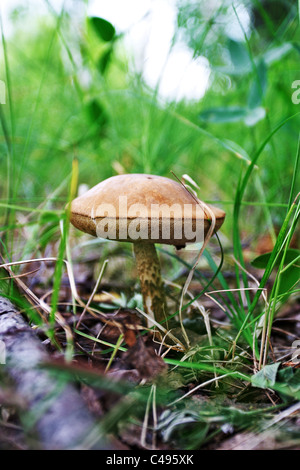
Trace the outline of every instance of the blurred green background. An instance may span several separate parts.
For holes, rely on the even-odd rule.
[[[162,96],[159,81],[151,87],[143,75],[143,67],[135,67],[131,52],[126,45],[126,35],[130,30],[120,30],[108,20],[89,14],[89,2],[80,1],[66,2],[65,8],[54,8],[51,2],[39,0],[44,9],[41,14],[30,2],[11,8],[3,26],[0,66],[0,78],[6,84],[6,104],[1,105],[0,166],[1,175],[0,188],[0,223],[2,227],[13,227],[16,215],[14,206],[35,207],[52,197],[49,207],[63,209],[68,195],[68,186],[74,157],[79,161],[79,182],[92,186],[104,179],[118,173],[146,172],[172,177],[171,170],[179,177],[186,173],[197,182],[201,189],[199,196],[206,201],[216,201],[228,214],[223,233],[230,235],[232,205],[241,172],[245,172],[251,158],[273,129],[284,120],[300,111],[297,101],[297,88],[292,88],[293,81],[300,80],[299,57],[300,47],[298,2],[288,0],[264,1],[211,2],[184,0],[170,2],[175,13],[175,25],[169,55],[180,45],[190,52],[192,61],[205,60],[209,75],[204,96],[193,98],[193,89],[185,96]],[[255,235],[276,228],[286,211],[298,144],[299,116],[295,116],[284,125],[266,145],[246,191],[245,200],[252,204],[243,207],[246,232]],[[170,89],[174,86],[169,75]],[[158,45],[161,32],[157,31]]]

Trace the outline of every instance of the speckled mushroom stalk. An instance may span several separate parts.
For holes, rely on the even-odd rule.
[[[134,242],[134,251],[138,273],[140,281],[145,313],[155,320],[157,322],[162,324],[166,328],[169,328],[166,320],[167,316],[167,312],[165,295],[162,278],[161,277],[161,271],[159,259],[156,251],[155,244],[140,241],[142,242]],[[148,319],[148,327],[154,326],[152,322]]]

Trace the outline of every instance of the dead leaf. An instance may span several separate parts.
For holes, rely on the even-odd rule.
[[[123,356],[122,360],[123,364],[127,368],[132,368],[137,370],[141,378],[148,379],[152,379],[159,375],[167,370],[167,366],[161,357],[157,355],[156,351],[151,344],[147,345],[144,339],[140,335],[137,339],[135,344],[131,347],[128,350]]]
[[[136,335],[134,331],[130,329],[126,329],[125,327],[124,338],[126,343],[129,347],[133,347],[135,345],[136,341]]]
[[[99,322],[92,330],[93,333],[97,338],[100,332],[100,338],[110,342],[115,343],[118,339],[121,333],[124,334],[125,340],[129,347],[134,345],[136,340],[135,336],[137,331],[141,328],[141,321],[135,310],[125,309],[120,309],[115,312],[110,314],[106,314],[105,325]]]

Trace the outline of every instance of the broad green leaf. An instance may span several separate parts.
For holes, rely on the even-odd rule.
[[[294,394],[299,393],[300,389],[300,369],[293,369],[293,367],[288,367],[281,369],[278,373],[277,377],[278,383],[283,384],[284,388],[280,388],[282,393],[286,391],[283,389],[286,388],[287,395],[291,395],[290,396]]]
[[[252,109],[246,107],[234,106],[230,106],[228,107],[220,107],[212,108],[205,110],[199,115],[200,119],[207,122],[216,123],[222,123],[237,122],[242,121],[248,126],[253,126],[258,122],[265,117],[265,108],[259,107]]]
[[[258,65],[262,59],[268,67],[270,65],[282,59],[294,48],[298,49],[299,46],[295,43],[293,44],[289,43],[285,43],[279,46],[269,49],[266,53],[260,54],[254,58],[254,62],[258,67]],[[233,67],[228,65],[224,66],[212,66],[213,70],[220,73],[227,74],[231,76],[236,76],[248,74],[252,72],[253,68],[250,59],[247,65],[245,61],[242,66],[238,67],[238,66]]]
[[[278,291],[278,295],[281,296],[281,301],[284,301],[289,295],[289,291],[300,279],[300,251],[296,249],[287,249],[284,265],[286,268],[282,273],[280,279],[280,283]],[[266,253],[254,259],[251,263],[253,266],[264,270],[267,265],[271,255],[271,253]],[[279,256],[274,266],[279,266],[279,265],[283,256]]]
[[[265,269],[268,263],[271,256],[272,252],[268,252],[255,258],[255,259],[251,261],[251,265],[256,268],[263,269]],[[285,260],[285,265],[288,265],[300,255],[300,250],[289,248],[291,249],[287,249]],[[275,266],[279,266],[281,261],[282,256],[279,256],[275,264]]]
[[[228,48],[230,55],[231,60],[235,68],[243,69],[244,68],[249,68],[251,64],[250,63],[249,54],[246,47],[244,43],[238,42],[233,40],[229,40],[228,43]]]
[[[96,32],[101,39],[107,42],[111,41],[114,38],[115,34],[115,29],[113,25],[111,23],[104,19],[99,17],[90,17],[89,20],[93,27]]]
[[[252,109],[259,107],[261,104],[267,88],[267,68],[265,62],[261,59],[257,66],[256,70],[257,72],[254,77],[253,83],[251,87],[248,99],[248,107]]]
[[[251,378],[251,382],[254,387],[263,388],[263,389],[271,387],[275,385],[278,369],[280,365],[280,362],[272,364],[266,366]]]
[[[292,44],[288,43],[284,43],[279,46],[271,49],[266,52],[263,56],[264,60],[267,65],[269,65],[280,60],[293,49],[293,48]]]
[[[206,110],[201,113],[199,117],[203,120],[209,122],[215,123],[236,122],[243,120],[246,116],[248,111],[246,107],[232,106],[227,107],[221,107],[211,108]]]
[[[102,105],[98,100],[94,99],[92,99],[86,106],[87,111],[90,118],[93,123],[98,122],[96,123],[102,126],[106,124],[107,124],[107,116],[105,110]]]
[[[42,213],[39,219],[39,224],[42,225],[49,223],[55,223],[58,225],[60,221],[64,216],[64,214],[58,214],[57,212],[51,211],[46,211]]]
[[[278,371],[278,375],[277,377],[279,382],[286,383],[286,384],[291,380],[293,379],[294,375],[293,367],[289,367],[291,366],[283,368],[282,369]],[[300,389],[300,385],[299,383],[299,387]]]
[[[112,57],[113,47],[109,47],[101,56],[98,61],[98,68],[102,75],[103,74],[104,74],[110,62]]]
[[[265,118],[266,114],[265,108],[261,107],[255,107],[257,108],[250,109],[249,108],[248,113],[244,119],[244,123],[248,126],[251,127],[258,123],[260,121]]]
[[[289,295],[289,291],[300,281],[300,266],[298,263],[298,266],[293,265],[286,270],[282,275],[280,279],[280,284],[279,288],[278,293],[281,297],[281,301],[285,301]]]

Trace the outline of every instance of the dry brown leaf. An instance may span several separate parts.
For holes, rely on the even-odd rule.
[[[123,364],[127,366],[126,368],[131,368],[136,369],[139,373],[141,378],[146,379],[152,379],[167,370],[167,366],[161,357],[157,355],[157,354],[151,343],[148,346],[143,337],[137,337],[136,343],[131,347],[128,350],[123,356]]]

